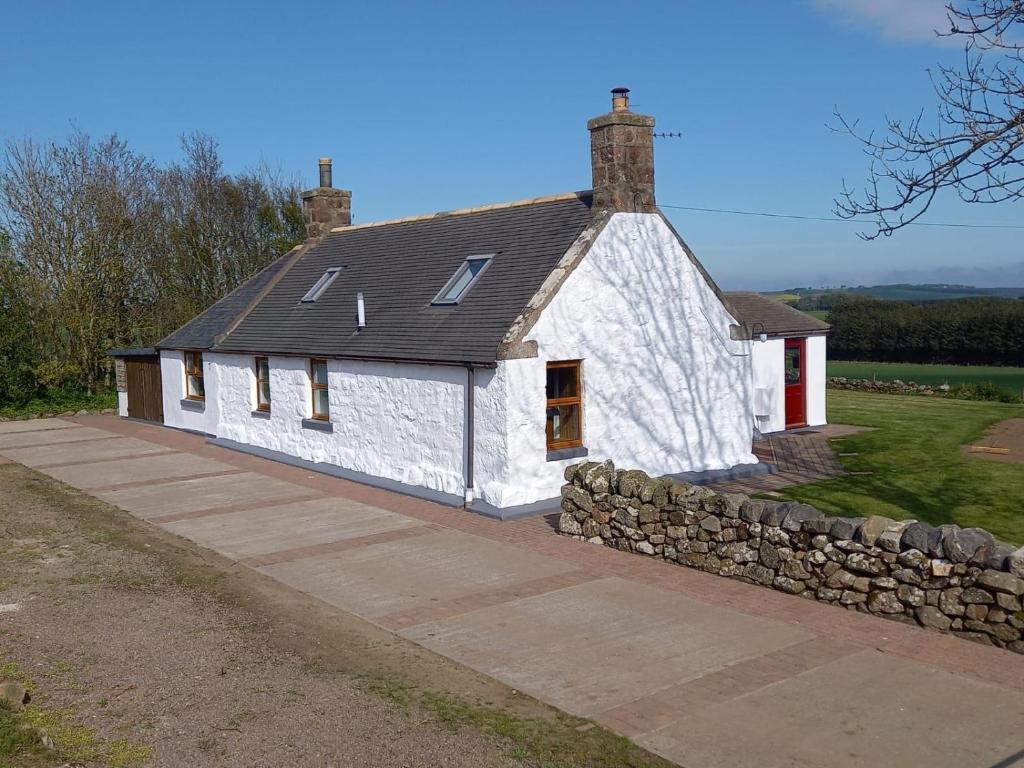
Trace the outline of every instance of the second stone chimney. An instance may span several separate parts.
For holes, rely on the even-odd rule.
[[[654,117],[632,113],[629,104],[629,89],[620,87],[612,90],[612,111],[587,122],[591,137],[594,209],[609,209],[619,212],[651,212],[655,210],[653,138]]]
[[[308,239],[317,239],[329,233],[332,228],[351,225],[351,191],[337,189],[332,186],[332,162],[330,158],[324,157],[319,160],[319,186],[301,193],[304,220]]]

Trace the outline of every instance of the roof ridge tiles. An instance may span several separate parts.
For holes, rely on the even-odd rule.
[[[398,218],[332,228],[329,233],[334,234],[389,225],[431,220],[440,218],[457,216],[544,203],[583,198],[592,196],[592,190],[583,190],[579,191],[555,194],[506,202],[403,217]]]

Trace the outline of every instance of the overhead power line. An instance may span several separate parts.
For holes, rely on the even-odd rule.
[[[863,225],[867,222],[835,217],[826,217],[743,210],[688,206],[684,206],[659,203],[659,207],[689,211],[784,219],[846,224]],[[978,229],[1024,229],[1024,225],[1002,224],[981,224],[938,222],[911,222],[909,226]]]

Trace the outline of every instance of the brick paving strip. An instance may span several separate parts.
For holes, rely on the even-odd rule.
[[[670,687],[647,696],[605,711],[598,717],[599,721],[626,736],[633,737],[664,728],[685,717],[688,712],[723,704],[744,695],[863,650],[855,645],[832,642],[817,637],[765,655],[740,662],[692,681]]]
[[[273,507],[311,501],[322,497],[318,495],[304,494],[282,499],[269,499],[262,502],[255,502],[238,505],[230,505],[154,516],[146,518],[149,522],[159,525],[241,512],[246,512],[268,507]]]
[[[689,766],[878,765],[991,766],[1024,748],[1024,657],[646,558],[559,537],[544,517],[502,523],[447,507],[212,446],[199,436],[103,416],[75,418],[72,423],[132,437],[261,476],[278,487],[275,501],[225,508],[225,494],[182,514],[155,493],[145,509],[147,518],[222,551],[258,552],[255,546],[277,550],[237,558],[250,566],[574,714],[591,717],[666,757]],[[786,436],[794,453],[812,462],[827,462],[829,433]],[[319,493],[319,517],[293,498]],[[112,475],[122,459],[109,460]],[[254,519],[271,528],[251,527]]]
[[[237,469],[231,469],[199,473],[181,474],[161,478],[118,483],[100,486],[94,486],[87,489],[90,494],[126,490],[170,483],[185,479],[197,479],[218,477],[242,474],[245,470]],[[103,464],[114,462],[119,459],[109,459],[96,462],[82,462],[64,466],[79,466],[92,463]],[[167,454],[154,454],[158,456],[167,455],[175,455],[179,452],[171,452]]]
[[[477,610],[547,593],[596,580],[598,576],[579,570],[537,579],[487,591],[474,592],[469,596],[436,603],[428,607],[395,612],[376,619],[377,623],[386,628],[397,631],[426,623],[454,617]]]
[[[244,558],[240,562],[252,568],[257,568],[289,562],[373,545],[387,543],[438,532],[444,530],[439,526],[429,524],[415,527],[389,531],[288,549]]]
[[[103,464],[115,459],[107,458],[92,459],[73,461],[64,461],[52,463],[35,464],[33,468],[40,471],[75,466],[93,464]],[[159,451],[154,451],[144,454],[147,456],[162,456],[171,455],[178,452],[170,449]]]

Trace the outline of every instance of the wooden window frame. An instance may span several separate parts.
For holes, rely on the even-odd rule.
[[[549,439],[547,435],[547,419],[545,415],[545,434],[548,450],[553,451],[571,448],[582,447],[584,434],[583,413],[583,391],[582,360],[547,362],[546,371],[555,368],[574,368],[576,373],[576,395],[571,397],[547,398],[545,412],[552,407],[575,405],[578,410],[578,425],[579,437],[571,440],[557,440]]]
[[[322,364],[326,367],[328,361],[324,358],[310,358],[310,379],[312,402],[311,412],[313,420],[327,422],[330,420],[329,408],[327,414],[318,414],[316,409],[317,407],[317,400],[316,393],[319,391],[329,391],[329,384],[320,384],[315,381],[315,370],[317,365]]]
[[[201,402],[205,402],[205,385],[203,369],[203,354],[199,351],[185,351],[184,356],[185,382],[185,399]],[[197,378],[203,381],[203,396],[190,394],[190,389],[189,382],[191,378]],[[199,368],[190,367],[190,362],[194,362],[195,355],[199,357]]]
[[[262,391],[261,384],[265,381],[269,392],[270,386],[270,375],[269,358],[266,356],[256,356],[254,359],[256,379],[256,402],[257,400],[256,410],[261,412],[270,413],[272,400],[265,403],[262,400]],[[267,378],[263,380],[260,376],[261,362],[266,362],[267,374]]]

